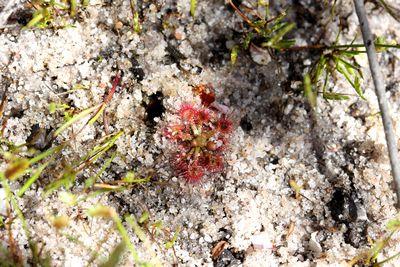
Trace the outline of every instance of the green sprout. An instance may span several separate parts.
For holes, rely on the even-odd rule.
[[[320,57],[306,75],[310,76],[310,83],[308,84],[304,83],[304,92],[307,97],[315,94],[314,98],[320,95],[326,100],[348,100],[352,94],[334,92],[328,85],[330,80],[341,75],[353,89],[357,96],[366,101],[361,85],[363,78],[362,67],[356,62],[356,57],[366,53],[364,45],[351,43],[352,44],[345,45],[337,44],[337,39],[334,44],[329,46],[322,45],[306,46],[302,47],[298,46],[291,47],[290,50],[315,49],[320,50]],[[390,48],[400,48],[399,44],[388,44],[384,38],[378,37],[374,43],[378,52],[383,52]]]
[[[238,54],[239,49],[248,50],[251,45],[255,45],[252,40],[261,40],[261,44],[257,44],[263,49],[274,50],[280,50],[289,48],[295,44],[294,39],[287,39],[285,36],[295,28],[295,23],[284,21],[287,15],[286,11],[284,11],[277,16],[273,17],[269,17],[269,5],[263,1],[258,1],[257,5],[265,8],[265,15],[261,15],[257,13],[256,17],[254,19],[249,17],[243,12],[230,0],[229,3],[237,13],[250,28],[241,41],[241,46],[234,46],[231,51],[231,63],[235,64]]]
[[[197,5],[197,0],[190,0],[190,13],[192,17],[195,17]]]
[[[133,28],[134,32],[139,33],[141,32],[141,27],[139,18],[139,14],[137,6],[137,0],[130,0],[131,13],[132,13]]]
[[[85,7],[89,4],[89,0],[85,0],[78,2],[78,0],[70,0],[66,1],[54,0],[33,0],[30,5],[36,10],[33,14],[32,18],[27,24],[24,28],[48,28],[51,26],[56,28],[60,27],[64,28],[71,25],[64,22],[72,19],[76,16],[78,12],[80,7]]]
[[[383,251],[383,250],[389,246],[389,242],[391,241],[394,234],[400,232],[400,218],[398,215],[397,217],[389,221],[386,226],[387,232],[383,237],[373,243],[370,249],[363,253],[357,256],[349,262],[349,266],[353,266],[356,264],[362,264],[362,266],[369,266],[380,267],[392,260],[400,256],[400,252],[396,253],[393,255],[381,261],[377,261],[379,256]]]

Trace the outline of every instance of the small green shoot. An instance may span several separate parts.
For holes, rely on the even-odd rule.
[[[196,13],[197,5],[197,0],[190,0],[190,13],[192,17],[195,17]]]
[[[70,108],[71,107],[65,104],[58,104],[53,102],[49,104],[49,110],[50,114],[52,114],[58,111],[65,111],[65,110]]]
[[[131,13],[132,13],[133,28],[134,32],[138,33],[138,35],[141,31],[141,27],[139,17],[139,13],[137,9],[137,0],[130,0]]]
[[[77,8],[78,4],[77,5],[77,0],[70,0],[70,15],[71,17],[75,17],[77,12]]]
[[[76,179],[77,175],[83,170],[96,162],[100,158],[110,149],[114,146],[115,142],[123,135],[123,130],[114,134],[109,135],[104,137],[101,143],[95,146],[84,156],[75,162],[73,162],[71,166],[66,167],[62,173],[60,174],[60,178],[48,185],[45,190],[46,194],[49,194],[62,187],[64,187],[67,189],[71,188]],[[94,180],[92,179],[97,179],[95,175],[95,177],[89,179],[88,186]]]
[[[146,210],[145,213],[144,211],[138,221],[139,224],[143,224],[144,222],[148,221],[149,217],[149,214]]]
[[[41,165],[25,183],[19,190],[17,194],[19,196],[17,197],[22,197],[23,195],[30,187],[40,176],[45,168],[48,166],[49,162],[46,163]]]
[[[116,156],[116,152],[106,161],[105,162],[101,168],[99,172],[97,172],[97,173],[86,180],[85,181],[85,188],[88,188],[94,185],[96,182],[110,165]]]
[[[120,261],[124,251],[125,251],[125,244],[122,242],[116,246],[110,254],[109,257],[106,262],[100,264],[99,266],[102,267],[116,267]]]
[[[131,171],[127,173],[125,177],[121,180],[122,182],[131,184],[134,183],[142,183],[149,182],[149,181],[151,177],[141,178],[137,178],[134,172]]]
[[[84,110],[78,114],[69,119],[63,124],[55,131],[54,136],[57,136],[70,126],[83,118],[87,116],[99,108],[99,104],[95,106],[91,107]]]
[[[233,47],[231,51],[231,64],[234,65],[236,64],[239,50],[241,48],[237,45],[233,46]]]
[[[133,172],[128,172],[127,176],[123,178],[120,180],[116,180],[109,183],[97,183],[93,184],[93,189],[98,189],[104,191],[119,191],[126,190],[135,186],[149,182],[151,177],[149,176],[148,176],[144,178],[136,178]]]
[[[300,192],[303,188],[303,186],[300,186],[295,180],[291,179],[289,181],[290,188],[291,187],[295,193],[295,197],[298,201],[299,200],[301,195]]]
[[[141,29],[139,19],[139,13],[137,12],[135,12],[133,16],[133,28],[136,33],[140,33]]]
[[[32,0],[31,5],[35,10],[32,18],[27,24],[24,28],[47,28],[51,27],[56,28],[60,27],[63,28],[71,26],[72,25],[65,22],[72,19],[75,17],[81,6],[85,7],[89,4],[88,0],[80,2],[77,0],[69,0],[65,1],[55,0]]]
[[[329,81],[341,74],[360,98],[366,100],[361,86],[361,82],[363,78],[361,67],[356,61],[355,57],[365,52],[353,47],[353,45],[346,46],[344,45],[337,45],[336,43],[330,47],[326,47],[327,51],[322,52],[318,60],[314,66],[309,72],[310,79],[310,84],[314,89],[316,95],[320,94],[326,100],[349,100],[349,94],[334,92],[328,88]]]
[[[269,47],[277,49],[287,48],[293,46],[294,44],[294,40],[289,40],[283,39],[284,36],[295,28],[295,24],[293,23],[289,23],[281,22],[276,24],[268,31],[267,31],[262,35],[268,40],[267,42],[263,42],[261,46],[265,48]]]
[[[368,266],[381,267],[386,263],[400,256],[400,252],[396,253],[393,255],[379,262],[377,260],[379,256],[385,248],[389,246],[389,242],[391,241],[394,234],[400,231],[400,216],[391,220],[387,223],[386,227],[388,231],[385,236],[375,242],[369,250],[357,256],[349,262],[350,267],[356,264],[362,263],[364,267],[364,265]]]
[[[308,101],[308,102],[312,108],[315,108],[317,104],[316,95],[315,91],[312,88],[311,84],[311,80],[309,74],[306,74],[304,77],[304,93]]]
[[[295,44],[295,40],[286,38],[286,35],[292,31],[296,27],[295,23],[283,21],[287,15],[285,11],[275,17],[269,18],[269,5],[263,1],[258,1],[257,5],[265,8],[265,14],[259,14],[257,10],[253,10],[247,14],[243,12],[230,0],[229,3],[236,12],[250,28],[244,35],[241,41],[241,46],[233,48],[231,52],[231,62],[233,65],[236,61],[239,49],[245,50],[249,49],[250,45],[261,46],[260,49],[264,48],[265,49],[280,51],[291,47]],[[254,44],[253,39],[262,42],[259,44]],[[249,17],[250,13],[256,13],[253,18]]]
[[[88,215],[94,217],[100,217],[108,219],[112,219],[114,221],[116,228],[120,234],[125,245],[131,253],[132,256],[135,261],[139,266],[142,265],[135,247],[134,246],[130,240],[128,233],[121,220],[114,209],[106,206],[99,205],[89,210],[88,211]]]
[[[60,188],[63,187],[67,190],[71,188],[76,179],[77,174],[70,166],[66,166],[66,167],[63,171],[61,178],[51,183],[45,187],[45,195],[48,195]]]
[[[172,248],[177,240],[179,235],[180,229],[178,228],[174,233],[172,239],[169,241],[165,243],[165,248],[168,249]]]

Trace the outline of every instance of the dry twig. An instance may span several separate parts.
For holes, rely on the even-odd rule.
[[[385,89],[383,77],[378,64],[375,47],[371,31],[369,25],[363,0],[354,0],[355,8],[360,24],[364,43],[367,53],[372,77],[374,82],[375,90],[378,100],[387,143],[392,172],[397,196],[397,205],[399,209],[400,203],[400,164],[398,156],[397,143],[397,139],[393,129],[392,121],[388,104],[385,94]]]

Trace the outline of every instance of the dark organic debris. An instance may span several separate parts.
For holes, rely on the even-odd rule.
[[[143,69],[140,65],[136,58],[132,58],[131,60],[132,66],[130,69],[130,70],[132,73],[137,82],[139,82],[143,81],[145,77],[145,73]]]
[[[242,118],[240,122],[240,127],[244,130],[242,131],[249,132],[253,129],[253,127],[248,117],[246,116]]]
[[[159,118],[164,114],[165,110],[165,108],[162,102],[164,97],[162,93],[158,92],[154,94],[149,96],[149,98],[148,103],[145,104],[146,116],[145,121],[146,125],[151,126],[155,126],[155,122],[154,120],[155,118]]]

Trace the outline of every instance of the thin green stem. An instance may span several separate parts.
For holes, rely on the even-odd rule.
[[[350,44],[346,45],[331,45],[330,46],[326,45],[316,45],[298,46],[294,46],[286,48],[280,49],[283,50],[295,51],[304,50],[316,50],[333,49],[338,50],[336,49],[347,48],[361,48],[366,47],[362,44]],[[400,44],[392,44],[394,45],[388,44],[380,44],[376,43],[374,47],[381,48],[395,48],[400,49]],[[367,52],[365,51],[356,51],[359,52]],[[342,51],[347,51],[345,50],[339,50]]]
[[[394,259],[395,258],[400,256],[400,252],[397,253],[382,261],[376,264],[376,266],[383,266],[383,264],[388,262]]]

